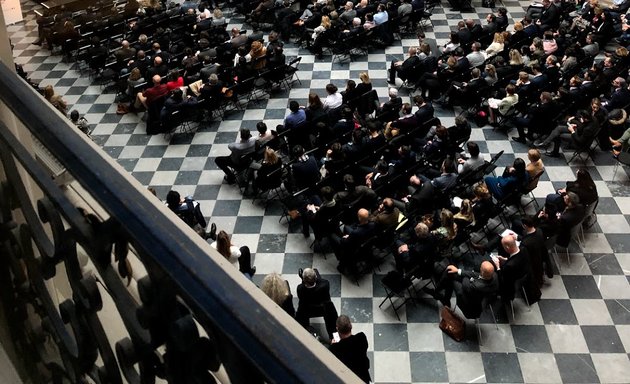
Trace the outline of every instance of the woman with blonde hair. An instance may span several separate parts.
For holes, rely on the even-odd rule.
[[[516,49],[511,49],[509,52],[509,65],[514,66],[521,67],[524,65],[524,61],[522,56],[518,50]]]
[[[494,34],[494,38],[492,43],[486,49],[486,54],[487,56],[491,56],[503,51],[504,47],[504,44],[505,40],[503,34],[499,32],[498,32]]]
[[[258,70],[263,69],[266,64],[265,59],[266,53],[266,49],[260,41],[255,41],[251,43],[251,48],[249,54],[252,63],[254,68]]]
[[[472,206],[473,206],[472,202],[468,199],[463,199],[460,206],[460,211],[456,214],[455,214],[453,218],[455,222],[458,227],[464,227],[469,225],[474,222],[474,215]]]
[[[218,8],[213,9],[212,18],[212,25],[215,26],[221,26],[227,23],[222,11]]]
[[[256,271],[256,267],[251,267],[251,253],[249,247],[243,246],[239,248],[231,243],[231,237],[225,231],[221,230],[216,236],[216,240],[210,246],[216,250],[231,263],[234,267],[238,267],[240,272],[244,274],[251,279]]]
[[[295,317],[295,310],[293,304],[293,299],[288,282],[281,277],[278,273],[273,272],[265,276],[260,287],[263,292],[273,301],[292,317]]]
[[[440,213],[440,226],[431,232],[436,238],[438,242],[438,252],[443,256],[448,256],[450,252],[451,247],[455,238],[457,234],[457,225],[455,222],[453,213],[450,210],[443,208]]]
[[[49,102],[58,110],[65,116],[67,115],[67,103],[63,100],[62,96],[56,94],[52,85],[47,85],[44,89],[44,95],[45,99]]]
[[[356,86],[356,94],[358,95],[362,95],[372,90],[372,84],[369,76],[367,71],[365,72],[361,72],[358,78],[362,81]]]
[[[498,77],[495,66],[492,64],[488,64],[485,66],[484,73],[484,79],[488,84],[490,86],[494,85],[498,80]]]
[[[256,176],[252,184],[254,193],[256,193],[260,190],[265,191],[270,189],[277,185],[282,178],[282,173],[280,170],[282,166],[282,161],[271,147],[267,147],[264,152],[263,159],[256,173]]]

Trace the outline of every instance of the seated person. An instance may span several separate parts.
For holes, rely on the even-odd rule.
[[[333,333],[336,331],[335,324],[337,317],[337,311],[331,300],[330,293],[330,283],[325,279],[321,278],[318,271],[310,268],[305,268],[301,274],[302,283],[298,285],[297,290],[298,299],[299,299],[296,315],[296,320],[304,327],[308,329],[311,317],[316,317],[323,316],[325,323],[329,338],[333,340]]]
[[[482,312],[482,302],[484,297],[492,295],[498,292],[499,288],[499,279],[491,262],[487,261],[482,261],[479,274],[473,271],[465,271],[456,267],[455,265],[449,265],[442,271],[438,286],[435,293],[435,298],[442,302],[443,305],[451,307],[451,297],[454,290],[458,306],[466,317],[471,319],[478,318]],[[443,294],[439,291],[444,290]]]
[[[385,230],[392,227],[397,225],[398,223],[400,213],[399,209],[395,207],[393,200],[390,198],[385,198],[379,206],[376,211],[371,214],[369,220],[375,223],[378,229]]]
[[[553,142],[554,146],[552,150],[544,153],[552,157],[559,157],[560,144],[562,139],[571,141],[575,148],[585,148],[592,143],[598,133],[599,127],[597,121],[593,119],[592,115],[585,111],[579,111],[575,118],[570,118],[565,125],[561,125],[557,127],[551,133],[544,141],[534,143],[535,146],[541,148],[546,147]]]
[[[189,226],[204,238],[206,237],[205,230],[207,223],[200,209],[200,204],[194,200],[192,196],[187,196],[183,200],[178,192],[172,190],[167,193],[166,203],[169,209],[175,213],[179,217]]]
[[[480,152],[479,146],[475,142],[469,141],[466,146],[468,151],[469,155],[468,157],[464,156],[460,156],[458,160],[458,168],[457,170],[459,174],[465,174],[474,170],[476,170],[480,167],[485,164],[485,160],[483,156]]]
[[[161,84],[161,75],[155,75],[152,77],[153,87],[149,88],[142,92],[137,93],[135,101],[131,106],[130,110],[136,110],[144,106],[147,110],[150,104],[159,99],[166,96],[168,93],[168,88],[166,84]]]
[[[216,240],[210,244],[210,245],[231,263],[234,267],[238,267],[240,272],[246,275],[250,280],[256,272],[256,267],[251,265],[251,255],[249,247],[245,246],[239,247],[231,243],[231,237],[225,231],[221,230],[216,236]]]
[[[508,84],[506,87],[506,96],[502,99],[498,99],[492,98],[488,99],[489,111],[489,120],[492,125],[496,125],[497,121],[497,118],[496,114],[504,115],[513,107],[517,104],[519,100],[519,96],[516,92],[516,86],[512,84]]]
[[[237,181],[234,173],[231,168],[240,168],[249,166],[251,159],[248,160],[243,158],[245,156],[254,152],[255,148],[256,139],[252,137],[250,132],[248,129],[242,128],[240,131],[240,138],[237,142],[228,144],[228,148],[231,153],[229,156],[220,156],[215,159],[216,164],[225,174],[224,180],[229,184],[233,184]]]
[[[417,51],[416,47],[410,47],[408,50],[408,57],[404,61],[396,60],[392,61],[389,71],[389,76],[388,83],[395,84],[395,78],[398,77],[404,81],[412,75],[412,71],[421,61],[417,55]]]
[[[313,229],[316,240],[321,240],[333,234],[339,235],[339,220],[333,221],[335,217],[337,217],[341,210],[341,208],[334,198],[335,194],[333,189],[329,186],[325,186],[320,189],[321,202],[317,205],[311,203],[306,206],[306,217],[303,218],[304,235],[306,236],[309,231],[309,224]]]
[[[342,275],[357,262],[359,257],[366,256],[356,254],[361,245],[373,236],[376,232],[376,227],[375,223],[369,220],[369,210],[362,208],[357,213],[358,222],[353,225],[345,225],[343,231],[343,235],[340,240],[333,238],[335,254],[340,263],[337,268]]]
[[[394,253],[397,270],[406,273],[411,271],[418,267],[420,268],[419,275],[423,277],[429,277],[433,267],[433,263],[437,261],[436,254],[436,241],[435,236],[430,233],[428,226],[424,223],[420,222],[414,227],[413,235],[405,242],[397,239]]]
[[[295,309],[293,303],[293,296],[291,293],[289,283],[281,277],[278,273],[272,272],[263,278],[260,288],[266,295],[292,317],[295,317]]]
[[[398,91],[395,87],[390,87],[388,91],[389,99],[388,101],[381,104],[377,111],[377,119],[383,122],[391,121],[399,117],[399,112],[401,108],[403,103],[402,98],[398,96]]]
[[[484,180],[487,187],[491,194],[499,201],[500,201],[514,193],[522,191],[529,181],[529,177],[526,171],[526,166],[524,160],[520,158],[516,158],[514,161],[513,166],[506,168],[502,176],[497,177],[491,176],[487,176]]]
[[[334,199],[339,203],[346,206],[352,206],[359,205],[365,207],[372,207],[376,204],[377,196],[373,190],[364,185],[357,185],[352,174],[346,174],[343,178],[344,190],[336,193]]]

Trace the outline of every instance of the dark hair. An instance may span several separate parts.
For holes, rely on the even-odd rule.
[[[241,128],[240,131],[240,136],[241,140],[248,140],[250,137],[251,139],[251,132],[246,128]]]
[[[348,80],[346,84],[347,84],[347,88],[351,89],[355,89],[356,87],[356,82],[354,80],[350,79],[351,80]]]
[[[178,102],[181,102],[183,99],[183,91],[179,88],[177,88],[171,91],[171,97]]]
[[[480,151],[478,144],[474,142],[470,141],[467,144],[467,148],[469,153],[472,157],[476,157],[479,155]]]
[[[292,151],[295,158],[297,158],[301,156],[305,153],[304,148],[300,145],[295,145]]]
[[[522,218],[522,224],[530,228],[535,227],[536,221],[535,217],[531,215],[527,215]]]
[[[443,164],[444,170],[446,173],[454,173],[456,170],[454,161],[449,157],[448,157],[444,160]]]
[[[297,101],[293,100],[289,102],[289,108],[291,111],[292,112],[297,112],[299,109],[299,103]]]
[[[327,201],[333,201],[334,191],[330,186],[325,186],[320,189],[320,194],[323,199]]]
[[[376,166],[377,171],[380,173],[385,173],[389,171],[389,167],[388,163],[384,160],[379,160]]]
[[[73,122],[76,122],[79,118],[80,116],[78,111],[76,110],[72,110],[70,113],[70,117]]]
[[[267,127],[265,123],[261,121],[257,123],[256,128],[259,133],[263,134],[267,131]]]
[[[326,86],[326,90],[329,94],[333,94],[337,92],[338,90],[337,86],[336,86],[333,84],[327,84]]]
[[[179,193],[175,191],[172,190],[167,193],[166,201],[168,208],[172,210],[172,211],[176,211],[179,207],[181,202],[181,197]]]

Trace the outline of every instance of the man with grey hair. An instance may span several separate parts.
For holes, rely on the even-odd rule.
[[[302,283],[297,286],[297,295],[299,300],[298,307],[296,314],[296,320],[303,326],[308,329],[311,317],[319,317],[323,315],[328,335],[331,340],[335,331],[335,323],[338,316],[337,311],[331,300],[330,293],[330,286],[329,282],[321,277],[316,269],[306,268],[301,273]]]
[[[251,159],[245,156],[254,152],[256,139],[252,137],[249,129],[241,128],[240,131],[240,137],[236,142],[228,144],[228,148],[231,152],[229,156],[220,156],[215,159],[216,164],[225,174],[224,180],[229,184],[233,184],[237,181],[233,169],[242,169],[249,166]]]
[[[344,10],[339,17],[341,20],[349,24],[353,21],[353,20],[357,15],[353,2],[349,1],[344,5]]]
[[[377,119],[383,122],[388,122],[397,119],[399,116],[399,112],[402,106],[402,98],[398,96],[398,90],[394,87],[390,87],[388,91],[389,100],[381,104],[377,115]]]
[[[412,234],[407,241],[397,240],[394,254],[396,263],[397,270],[403,272],[408,272],[412,270],[416,267],[420,267],[421,273],[428,275],[431,272],[434,259],[437,242],[435,236],[432,235],[428,227],[425,223],[420,222],[415,227]]]

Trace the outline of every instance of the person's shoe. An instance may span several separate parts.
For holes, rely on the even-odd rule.
[[[544,148],[548,146],[544,141],[535,141],[533,144],[534,147],[539,148]]]
[[[560,157],[560,154],[558,152],[552,151],[546,151],[544,154],[549,157],[553,157],[556,158]]]
[[[252,278],[255,275],[256,271],[256,266],[255,266],[251,267],[251,268],[249,273]]]
[[[308,231],[303,231],[302,233],[305,238],[309,238],[310,236],[310,232]]]
[[[211,239],[216,241],[216,234],[217,228],[215,223],[212,223],[211,226],[210,232],[208,233],[208,237]]]
[[[552,268],[551,269],[550,267],[546,269],[546,274],[547,278],[553,278],[554,274]]]
[[[513,135],[512,139],[513,141],[518,142],[524,144],[528,143],[527,142],[525,138],[519,137],[521,136],[515,137]]]
[[[300,279],[302,279],[303,271],[302,267],[301,269],[300,267],[298,270],[298,275]]]
[[[236,183],[236,178],[231,178],[226,175],[223,180],[227,183],[227,184],[232,185]]]
[[[42,44],[41,40],[38,40],[34,42],[31,44],[41,46]]]

